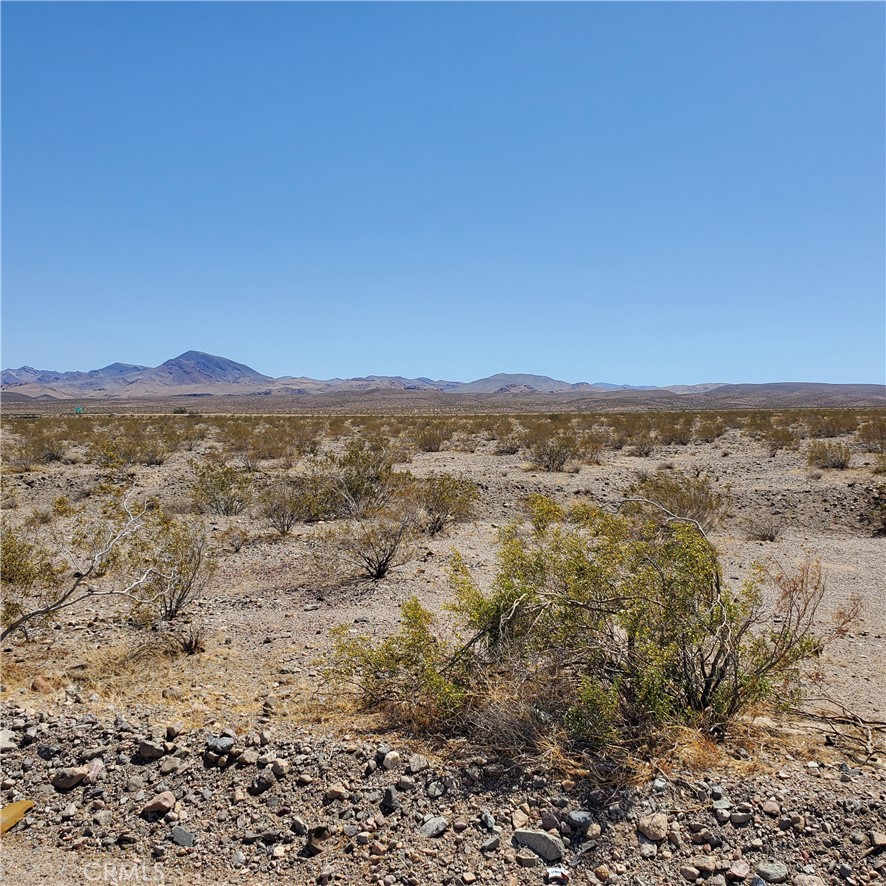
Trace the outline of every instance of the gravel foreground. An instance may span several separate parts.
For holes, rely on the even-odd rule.
[[[853,768],[822,742],[820,759],[810,761],[785,751],[762,751],[758,759],[699,776],[671,771],[639,786],[610,793],[571,781],[551,780],[539,771],[510,771],[479,756],[445,762],[418,753],[408,745],[310,732],[274,718],[270,701],[249,731],[238,734],[217,721],[206,728],[187,728],[145,711],[102,721],[70,697],[64,714],[13,703],[0,705],[3,804],[29,799],[36,804],[2,839],[3,881],[10,884],[139,883],[166,884],[288,883],[454,884],[673,884],[784,883],[809,886],[886,882],[886,767]]]

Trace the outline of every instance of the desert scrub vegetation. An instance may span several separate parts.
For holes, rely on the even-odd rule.
[[[151,501],[136,503],[132,495],[118,489],[110,492],[103,501],[100,515],[91,519],[79,514],[71,527],[66,529],[64,539],[4,520],[0,534],[0,565],[3,577],[2,638],[49,620],[65,609],[105,596],[127,600],[137,612],[153,611],[160,619],[173,619],[192,602],[210,574],[205,537],[199,529],[178,522],[165,515]]]
[[[813,440],[809,446],[807,453],[807,463],[811,466],[826,469],[844,469],[848,468],[851,460],[852,450],[848,444],[821,440]]]
[[[710,477],[703,473],[693,476],[660,468],[653,473],[641,473],[637,481],[628,487],[625,494],[624,508],[629,512],[639,515],[652,522],[661,525],[673,519],[681,519],[696,522],[701,529],[706,532],[716,528],[722,518],[726,503],[726,496],[716,489]]]
[[[532,466],[537,469],[547,472],[556,472],[563,471],[570,460],[578,457],[581,453],[581,444],[577,435],[570,430],[552,430],[537,425],[528,430],[523,444],[529,449]]]
[[[385,577],[391,569],[401,566],[410,561],[414,555],[417,530],[417,514],[410,508],[397,508],[375,513],[371,517],[353,518],[328,529],[321,537],[323,548],[318,557],[318,566],[327,577],[339,576],[344,579],[343,571],[377,582]]]
[[[530,522],[510,524],[501,534],[496,573],[489,587],[481,589],[457,553],[450,568],[454,600],[439,621],[414,598],[402,605],[400,632],[380,642],[339,629],[327,663],[327,674],[338,686],[351,687],[362,706],[381,710],[404,727],[479,739],[503,755],[519,755],[553,741],[580,752],[613,753],[615,749],[650,747],[669,725],[688,725],[718,739],[750,707],[796,700],[804,668],[830,639],[842,633],[858,614],[855,601],[824,630],[816,619],[826,584],[819,564],[809,560],[792,572],[759,565],[752,579],[733,589],[724,581],[715,548],[696,524],[672,520],[663,526],[582,503],[567,511],[538,496]]]
[[[192,459],[191,463],[195,476],[191,489],[194,507],[200,513],[206,513],[224,516],[235,516],[244,512],[250,503],[253,490],[253,480],[247,471],[221,462],[198,462]]]
[[[443,473],[432,475],[421,480],[414,481],[413,494],[419,513],[419,521],[428,534],[434,536],[453,524],[471,517],[479,498],[479,489],[476,483],[468,479]]]
[[[868,452],[879,453],[886,453],[886,416],[880,415],[875,415],[870,417],[859,428],[856,433],[858,441]]]

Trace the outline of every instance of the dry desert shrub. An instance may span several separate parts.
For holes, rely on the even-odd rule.
[[[692,439],[693,433],[694,415],[690,413],[662,413],[656,417],[654,425],[657,442],[663,445],[687,445]]]
[[[398,511],[379,512],[370,517],[352,519],[328,530],[321,536],[323,569],[331,574],[339,573],[343,579],[350,573],[375,581],[384,578],[390,570],[403,565],[411,560],[415,553],[416,519],[414,512],[403,509]]]
[[[432,475],[421,480],[414,481],[411,490],[404,490],[407,496],[413,498],[418,510],[420,524],[429,535],[436,535],[451,525],[471,517],[479,498],[479,489],[476,483],[468,479],[443,473]]]
[[[822,440],[815,440],[810,444],[807,454],[807,463],[812,466],[824,469],[846,469],[850,465],[852,450],[848,444],[836,442],[829,442]]]
[[[412,433],[412,440],[420,452],[439,452],[452,438],[455,430],[453,424],[447,420],[434,419],[418,423]]]
[[[771,542],[776,542],[781,535],[783,528],[783,524],[771,516],[764,516],[756,519],[752,519],[747,522],[747,538],[752,541]]]
[[[546,472],[559,472],[565,469],[567,462],[578,457],[581,452],[581,444],[579,439],[573,432],[566,430],[558,430],[550,431],[547,427],[536,425],[527,432],[524,443],[529,450],[533,467]]]
[[[858,429],[859,421],[858,413],[851,409],[833,409],[820,411],[812,410],[805,410],[802,415],[802,422],[806,429],[806,435],[813,438],[832,438],[852,434]]]
[[[669,519],[677,518],[696,522],[705,533],[716,527],[722,518],[726,503],[724,494],[716,490],[710,477],[702,473],[695,476],[664,470],[659,470],[653,473],[641,475],[638,480],[627,489],[625,494],[626,512],[637,514],[659,525],[667,523]]]
[[[693,440],[700,442],[709,444],[714,442],[725,433],[727,426],[722,417],[718,415],[700,415],[695,419],[693,427],[692,436]]]
[[[72,525],[65,528],[64,541],[30,527],[4,523],[0,537],[4,589],[1,638],[48,621],[69,608],[102,598],[122,599],[139,612],[149,612],[163,619],[174,619],[194,600],[212,570],[202,529],[173,520],[148,502],[136,503],[130,493],[115,492],[104,498],[98,517],[79,515]]]
[[[886,416],[880,415],[869,416],[865,423],[860,427],[856,433],[857,438],[860,444],[863,445],[868,452],[879,453],[886,453]]]
[[[799,433],[792,427],[787,425],[773,424],[763,433],[763,439],[768,446],[770,455],[774,457],[780,450],[794,450],[798,448],[800,437]]]

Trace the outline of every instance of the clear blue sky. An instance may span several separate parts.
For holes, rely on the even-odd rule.
[[[2,3],[3,366],[88,370],[116,360],[154,365],[191,348],[231,357],[270,375],[350,376],[377,373],[472,379],[500,371],[541,373],[565,379],[639,384],[797,380],[883,383],[886,340],[884,195],[886,78],[883,3],[431,4]]]

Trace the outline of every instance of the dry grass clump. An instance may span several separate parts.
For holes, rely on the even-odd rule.
[[[782,522],[777,520],[771,516],[765,516],[760,518],[747,521],[747,538],[752,541],[771,542],[776,542],[781,535],[783,528]]]

